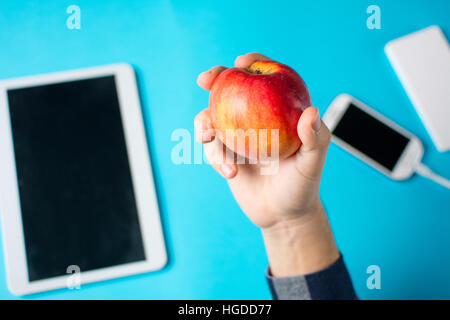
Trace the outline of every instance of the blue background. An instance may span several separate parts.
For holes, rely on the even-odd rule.
[[[450,154],[437,151],[386,58],[382,48],[387,41],[433,24],[439,24],[448,37],[450,33],[450,2],[446,0],[418,1],[407,0],[371,1],[195,1],[0,1],[0,79],[119,62],[131,63],[137,72],[170,262],[162,271],[85,285],[79,290],[60,290],[28,296],[24,299],[94,299],[99,298],[198,299],[263,299],[271,297],[263,275],[267,264],[260,231],[248,221],[235,202],[224,181],[207,165],[174,165],[171,160],[171,150],[177,144],[170,139],[176,128],[186,128],[193,133],[193,117],[208,104],[208,93],[197,87],[195,81],[198,74],[216,64],[231,66],[236,56],[249,52],[261,52],[295,68],[308,84],[315,105],[323,113],[334,97],[341,92],[350,93],[417,135],[425,144],[424,162],[442,175],[450,177]],[[365,299],[450,298],[450,194],[448,190],[418,176],[404,182],[392,181],[332,144],[324,172],[321,192],[339,247],[343,253],[359,297]],[[370,30],[366,27],[367,7],[376,3],[381,9],[381,30]],[[381,267],[381,290],[368,290],[366,268],[373,263]],[[81,30],[68,30],[66,9],[71,3],[81,7]],[[0,298],[15,298],[7,289],[2,250],[0,257]]]

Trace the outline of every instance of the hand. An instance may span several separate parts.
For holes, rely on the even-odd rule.
[[[292,273],[302,273],[315,271],[334,262],[339,256],[327,219],[319,198],[319,189],[321,176],[330,139],[330,132],[321,119],[317,108],[309,107],[302,113],[298,123],[298,135],[302,142],[300,149],[292,156],[279,162],[279,171],[272,175],[261,175],[259,168],[260,164],[236,164],[223,161],[227,156],[222,144],[215,136],[208,108],[200,112],[194,120],[197,141],[204,144],[205,153],[215,170],[227,180],[233,194],[242,209],[252,222],[261,227],[265,241],[272,273],[276,275],[288,275]],[[197,82],[202,89],[210,90],[214,80],[226,67],[217,66],[199,75]],[[254,53],[238,57],[235,62],[235,67],[247,68],[256,60],[272,60],[260,54]],[[287,259],[295,249],[299,253],[295,256]],[[317,250],[319,255],[312,251]]]

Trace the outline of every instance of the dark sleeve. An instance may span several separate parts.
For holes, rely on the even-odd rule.
[[[267,270],[266,276],[273,299],[278,300],[343,300],[348,299],[350,300],[357,299],[351,280],[343,259],[342,255],[334,264],[324,269],[314,273],[303,275],[284,277],[273,277],[270,273],[270,269]]]

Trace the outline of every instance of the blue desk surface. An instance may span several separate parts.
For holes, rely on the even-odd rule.
[[[0,1],[0,79],[119,62],[131,63],[137,72],[169,256],[169,264],[161,271],[87,285],[80,290],[60,290],[33,295],[25,299],[198,299],[265,299],[270,297],[264,274],[267,262],[259,230],[247,220],[236,204],[224,181],[207,165],[175,165],[171,160],[171,151],[176,143],[170,140],[173,130],[184,127],[193,132],[193,116],[208,104],[208,93],[197,87],[195,81],[198,73],[218,64],[232,66],[235,56],[254,51],[261,52],[295,68],[307,82],[315,105],[323,113],[336,94],[347,92],[362,100],[417,135],[426,146],[424,162],[444,176],[450,177],[450,154],[437,151],[384,54],[383,47],[387,41],[433,24],[439,24],[449,38],[450,32],[450,2],[446,0],[420,1],[403,0],[353,1],[180,1],[19,1]],[[344,256],[359,296],[363,299],[450,298],[450,194],[448,190],[418,176],[404,182],[393,182],[332,144],[324,172],[321,193],[339,246]],[[374,264],[381,267],[381,290],[370,290],[366,288],[367,267]],[[68,30],[66,7],[76,3],[81,9],[81,30]],[[366,7],[376,3],[381,9],[381,30],[368,30]],[[2,250],[0,256],[0,298],[15,299],[7,288]]]

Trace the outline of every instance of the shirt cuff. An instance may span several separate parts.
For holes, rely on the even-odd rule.
[[[284,277],[273,277],[270,273],[270,269],[267,268],[266,276],[273,299],[278,300],[351,300],[357,299],[351,280],[350,276],[345,265],[342,254],[337,261],[330,266],[317,272],[303,275]]]

